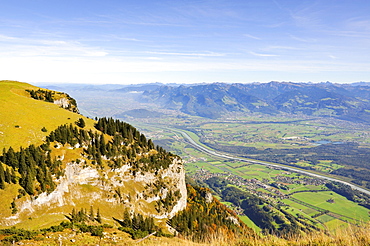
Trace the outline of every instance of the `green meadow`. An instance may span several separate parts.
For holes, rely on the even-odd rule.
[[[20,147],[26,147],[32,144],[41,144],[43,139],[53,130],[59,126],[66,123],[73,123],[80,118],[84,118],[86,125],[86,129],[93,129],[93,120],[87,118],[79,114],[66,110],[60,110],[59,106],[55,104],[38,100],[32,99],[26,89],[38,89],[38,88],[25,83],[10,81],[0,81],[0,102],[1,106],[0,115],[0,149],[12,147],[16,149]],[[42,121],[42,126],[46,128],[46,132],[42,131],[40,127]]]
[[[366,222],[370,220],[369,210],[364,207],[360,206],[357,204],[334,192],[330,191],[325,191],[323,192],[307,192],[297,193],[291,196],[299,200],[325,210],[329,210],[329,211],[338,215],[343,215],[338,218],[354,223],[359,222]],[[329,199],[331,199],[335,202],[328,202]]]

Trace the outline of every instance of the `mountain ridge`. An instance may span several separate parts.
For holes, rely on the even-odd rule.
[[[237,112],[271,114],[276,114],[283,113],[288,114],[333,117],[346,119],[359,120],[363,119],[364,122],[369,122],[370,118],[370,114],[366,109],[370,107],[370,87],[366,84],[355,85],[324,83],[315,84],[284,82],[271,82],[269,83],[235,84],[216,83],[203,85],[173,87],[169,86],[163,86],[153,90],[148,90],[143,93],[142,98],[147,102],[155,103],[165,108],[177,109],[187,114],[210,118],[219,118],[223,115],[228,113]]]

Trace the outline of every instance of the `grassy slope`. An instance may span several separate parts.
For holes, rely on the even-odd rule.
[[[36,90],[40,88],[28,84],[14,81],[0,81],[0,103],[1,107],[0,114],[0,151],[4,148],[8,149],[11,145],[16,151],[21,147],[27,147],[31,144],[39,145],[43,143],[43,139],[53,130],[59,126],[68,123],[74,123],[78,118],[83,118],[86,123],[85,130],[93,129],[94,121],[76,113],[61,108],[55,104],[38,100],[32,99],[26,89],[31,89]],[[39,214],[33,215],[42,220],[37,223],[33,220],[25,220],[26,218],[20,218],[24,220],[23,226],[29,229],[34,229],[40,226],[47,226],[61,220],[65,219],[63,214],[67,214],[72,210],[71,206],[54,212],[61,215],[52,218],[47,214]],[[0,204],[0,214],[10,216],[11,208],[10,210],[9,205],[18,194],[19,185],[7,185],[6,190],[0,190],[0,197],[4,198]],[[72,156],[75,159],[80,156],[75,150]],[[83,207],[88,209],[90,205],[82,202]],[[45,132],[40,131],[44,127],[49,131]],[[99,208],[99,203],[95,205]]]
[[[73,123],[79,118],[83,117],[87,125],[85,129],[93,128],[93,120],[85,118],[81,115],[65,110],[54,104],[38,100],[32,99],[25,90],[30,89],[37,90],[37,87],[24,83],[12,81],[0,81],[0,103],[1,107],[0,114],[0,150],[12,146],[15,150],[22,146],[22,147],[26,147],[32,144],[40,145],[47,134],[62,124]],[[41,130],[44,126],[48,131],[43,133]]]

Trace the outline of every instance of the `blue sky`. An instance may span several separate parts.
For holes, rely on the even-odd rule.
[[[231,0],[182,0],[176,1],[132,0],[75,0],[71,1],[39,0],[10,1],[0,0],[0,80],[7,79],[27,82],[112,83],[128,84],[157,82],[170,83],[233,82],[247,83],[276,81],[313,82],[330,81],[340,83],[363,81],[370,81],[370,1],[366,0]]]

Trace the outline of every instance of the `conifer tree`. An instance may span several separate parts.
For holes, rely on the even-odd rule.
[[[24,183],[24,187],[26,191],[28,194],[33,195],[34,193],[34,186],[33,179],[30,172],[27,172]]]
[[[86,124],[83,118],[79,118],[76,122],[76,125],[82,128],[83,128],[87,125]]]
[[[18,211],[17,207],[16,206],[15,200],[13,200],[11,204],[12,214],[16,214]]]
[[[153,143],[151,139],[149,139],[148,142],[148,148],[150,149],[154,149],[155,148]]]
[[[15,184],[17,183],[17,178],[14,168],[12,168],[11,173],[11,182]]]
[[[4,163],[6,163],[8,165],[13,167],[14,168],[18,168],[18,161],[15,155],[15,153],[12,147],[9,147],[9,148],[6,154],[6,159],[5,157]]]
[[[94,207],[90,206],[89,218],[92,222],[94,219],[94,213],[93,208]]]
[[[0,177],[4,179],[2,180],[5,180],[5,175],[4,168],[2,163],[0,163]]]
[[[0,165],[0,189],[5,189],[5,180],[3,167],[1,162]]]
[[[11,182],[11,174],[9,169],[7,166],[5,173],[4,172],[5,182],[6,182],[10,184]]]
[[[72,223],[76,222],[77,214],[75,208],[73,208],[71,214],[70,213],[71,217],[71,221]]]
[[[101,217],[99,208],[98,208],[96,217],[96,221],[99,223],[102,223],[102,218]]]
[[[105,142],[104,135],[102,135],[100,136],[99,145],[100,153],[103,155],[107,154],[106,153],[106,146]]]
[[[125,227],[127,227],[131,228],[132,226],[132,222],[130,214],[127,208],[126,208],[123,215],[123,221],[122,225]]]

